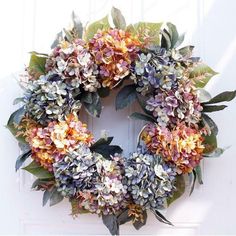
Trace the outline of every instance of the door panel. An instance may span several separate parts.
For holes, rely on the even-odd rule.
[[[0,155],[1,161],[0,184],[1,193],[0,198],[0,234],[46,234],[65,235],[69,234],[88,235],[108,234],[107,230],[98,217],[94,215],[82,215],[75,219],[70,216],[70,207],[67,201],[53,207],[41,207],[42,193],[29,190],[34,178],[27,173],[23,172],[14,173],[15,158],[19,155],[19,150],[13,138],[3,126],[7,121],[9,114],[17,108],[12,105],[13,99],[21,93],[16,81],[17,75],[22,72],[29,58],[27,51],[49,52],[51,43],[56,33],[68,25],[72,10],[79,14],[84,23],[101,18],[108,13],[113,5],[122,10],[128,23],[143,21],[157,22],[162,21],[170,21],[176,24],[180,32],[186,32],[186,44],[194,44],[196,48],[195,53],[221,74],[209,83],[208,90],[214,95],[221,91],[235,89],[236,34],[235,30],[236,26],[235,14],[236,2],[232,0],[227,1],[227,6],[223,0],[181,0],[177,1],[171,0],[162,1],[158,0],[86,0],[51,1],[41,0],[8,0],[2,3],[0,11],[0,25],[5,37],[1,38],[1,58],[0,85],[0,105],[1,109],[0,122]],[[220,158],[205,160],[203,164],[204,172],[204,185],[197,188],[190,198],[187,193],[166,211],[166,216],[176,227],[170,227],[159,223],[150,215],[146,226],[137,232],[130,223],[121,227],[121,233],[131,235],[142,235],[146,234],[159,235],[167,235],[236,234],[235,219],[235,210],[236,180],[234,166],[236,162],[235,156],[236,150],[236,140],[234,136],[236,132],[236,103],[234,100],[226,111],[212,115],[219,127],[219,146],[224,147],[231,146]],[[88,117],[85,113],[82,119],[88,123],[89,129],[93,131],[96,137],[100,136],[101,130],[106,130],[110,136],[115,136],[114,143],[121,145],[126,155],[135,150],[137,134],[142,126],[142,122],[132,121],[127,117],[138,108],[137,104],[121,111],[115,111],[114,104],[116,91],[110,97],[103,100],[104,109],[100,119]]]

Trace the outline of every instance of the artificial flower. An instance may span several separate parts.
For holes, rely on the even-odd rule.
[[[165,127],[161,127],[153,124],[147,125],[141,135],[142,140],[143,140],[149,150],[153,153],[159,155],[166,161],[175,164],[179,173],[190,173],[198,165],[203,156],[204,147],[203,143],[204,139],[203,136],[202,131],[197,129],[186,126],[184,123],[178,123],[176,127],[172,131]]]

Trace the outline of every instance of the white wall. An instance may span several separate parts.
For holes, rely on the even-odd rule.
[[[0,28],[1,32],[0,45],[0,166],[0,234],[79,234],[107,234],[108,232],[99,219],[93,215],[86,215],[74,220],[69,216],[70,211],[69,205],[66,201],[61,204],[51,208],[41,206],[42,193],[29,191],[33,178],[25,172],[14,173],[14,163],[19,151],[13,138],[3,126],[7,121],[9,115],[16,109],[12,104],[13,99],[21,93],[15,79],[27,63],[29,51],[48,52],[51,42],[57,32],[68,25],[72,10],[78,13],[84,23],[100,18],[109,12],[113,5],[121,9],[128,22],[145,21],[171,21],[177,25],[180,31],[186,32],[186,44],[191,43],[196,45],[196,55],[199,55],[211,66],[221,74],[213,79],[208,86],[209,91],[214,95],[223,90],[231,90],[236,88],[236,78],[235,74],[236,62],[236,1],[231,0],[116,0],[7,0],[0,2]],[[197,188],[190,198],[187,194],[170,207],[166,213],[167,218],[173,222],[175,227],[164,226],[150,216],[146,226],[139,231],[135,231],[130,224],[121,227],[121,234],[150,234],[159,235],[170,234],[175,235],[236,234],[235,216],[236,206],[235,202],[236,188],[236,177],[235,172],[236,160],[235,156],[236,152],[236,101],[232,101],[228,110],[212,115],[219,127],[220,131],[218,140],[221,147],[232,146],[219,159],[204,160],[204,185]],[[136,133],[141,124],[128,121],[127,116],[135,107],[119,112],[115,112],[113,106],[114,98],[105,101],[105,107],[101,120],[88,118],[89,127],[98,135],[101,129],[108,129],[110,135],[115,135],[115,142],[121,144],[127,154],[134,149]]]

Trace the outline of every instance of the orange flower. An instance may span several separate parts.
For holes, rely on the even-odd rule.
[[[204,149],[202,133],[201,131],[188,127],[183,123],[179,123],[174,130],[172,130],[154,125],[148,125],[144,130],[141,136],[147,147],[150,151],[161,156],[164,160],[169,161],[175,164],[178,169],[179,173],[187,173],[191,172],[193,168],[197,166],[202,158],[202,154]]]
[[[110,30],[100,31],[90,40],[89,44],[90,52],[94,57],[96,62],[99,66],[99,72],[102,78],[102,83],[103,87],[107,87],[112,88],[118,84],[122,79],[130,73],[130,66],[132,62],[137,56],[138,46],[142,45],[141,44],[137,37],[133,37],[129,33],[122,30],[114,29],[108,29]]]
[[[64,154],[69,151],[73,151],[78,145],[82,143],[86,145],[86,146],[90,146],[94,141],[93,136],[87,129],[87,125],[82,123],[78,118],[76,114],[69,114],[64,121],[54,122],[50,122],[47,127],[41,127],[35,124],[29,126],[25,133],[26,138],[30,145],[32,150],[32,158],[39,162],[42,166],[52,172],[52,164],[57,160],[63,157]]]

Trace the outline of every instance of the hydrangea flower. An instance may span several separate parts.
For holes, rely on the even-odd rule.
[[[67,152],[65,156],[53,164],[55,178],[56,180],[57,190],[64,196],[68,197],[72,197],[76,195],[79,191],[87,188],[90,189],[94,189],[95,187],[94,180],[97,176],[97,172],[95,166],[96,161],[96,157],[92,154],[87,146],[80,144],[75,150]]]
[[[137,90],[144,95],[151,94],[154,89],[158,88],[166,90],[170,90],[176,87],[179,80],[188,79],[189,73],[189,69],[193,67],[199,60],[199,58],[193,58],[190,50],[189,53],[184,53],[184,50],[180,51],[181,50],[171,49],[167,50],[158,46],[150,46],[145,49],[139,52],[138,57],[132,65],[131,72],[132,70],[132,78],[137,85]]]
[[[80,207],[89,211],[92,213],[103,214],[107,215],[108,214],[114,213],[126,206],[127,192],[122,182],[122,164],[119,157],[115,157],[111,160],[106,160],[99,154],[93,153],[87,148],[80,144],[75,151],[69,153],[62,159],[54,164],[54,171],[59,193],[60,191],[63,196],[72,197],[76,197],[79,201]]]
[[[34,80],[28,81],[27,89],[24,95],[24,98],[27,114],[30,118],[36,121],[42,125],[47,125],[51,121],[63,119],[66,115],[72,112],[76,112],[80,110],[81,104],[79,100],[74,100],[71,91],[69,91],[67,85],[62,81],[58,75],[50,75],[44,76],[42,75],[38,80]]]
[[[96,168],[98,173],[98,179],[96,183],[96,188],[92,191],[90,190],[80,191],[79,196],[81,200],[81,206],[93,213],[102,214],[106,215],[115,213],[122,209],[124,209],[127,205],[127,199],[129,199],[129,195],[123,183],[123,165],[121,157],[116,156],[111,160],[106,160],[100,157],[96,164]],[[90,196],[89,198],[86,196]]]
[[[204,148],[202,133],[201,131],[187,126],[183,123],[178,123],[176,127],[172,131],[165,127],[160,127],[153,124],[147,125],[142,133],[141,138],[145,143],[148,149],[153,153],[161,156],[164,160],[175,164],[179,173],[190,173],[201,161]]]
[[[190,125],[191,124],[196,124],[201,120],[201,115],[202,107],[199,100],[198,95],[195,89],[190,82],[185,82],[187,81],[183,80],[177,85],[179,86],[170,90],[157,89],[154,96],[152,96],[147,100],[146,105],[146,109],[152,112],[153,116],[156,118],[158,125],[163,127],[166,126],[171,126],[176,125],[176,122],[183,121]]]
[[[133,37],[127,32],[121,30],[115,29],[108,29],[110,30],[100,31],[90,40],[89,45],[90,51],[95,58],[96,63],[99,65],[99,72],[102,79],[102,83],[103,87],[107,87],[112,88],[117,84],[126,76],[130,73],[130,68],[131,64],[137,56],[138,47],[140,44],[137,38]]]
[[[61,159],[68,151],[72,151],[81,143],[86,146],[90,146],[93,141],[93,137],[91,133],[87,130],[87,126],[81,122],[75,114],[69,114],[64,121],[55,122],[50,122],[47,127],[42,127],[38,125],[32,125],[28,127],[25,134],[26,138],[29,143],[32,150],[32,158],[39,162],[42,166],[52,172],[52,164],[56,161]]]
[[[78,39],[71,43],[64,41],[60,42],[58,46],[54,48],[46,63],[46,68],[47,72],[59,74],[63,80],[64,79],[70,89],[76,89],[82,86],[84,90],[91,92],[95,91],[101,86],[97,79],[98,71],[97,66],[94,61],[92,56],[88,50],[86,43],[82,39]]]
[[[135,204],[142,206],[145,209],[161,209],[165,207],[166,199],[171,196],[175,189],[174,185],[176,172],[172,165],[164,162],[160,157],[156,155],[152,155],[145,153],[143,154],[139,149],[138,152],[134,152],[125,162],[125,168],[126,184],[128,191],[131,195]]]
[[[153,89],[162,88],[160,89],[170,90],[176,87],[178,81],[184,77],[185,68],[179,63],[185,60],[179,53],[178,59],[173,55],[174,51],[169,50],[156,46],[157,47],[148,48],[148,50],[139,53],[138,58],[135,62],[132,67],[132,78],[137,85],[137,91],[145,95],[152,93]]]

